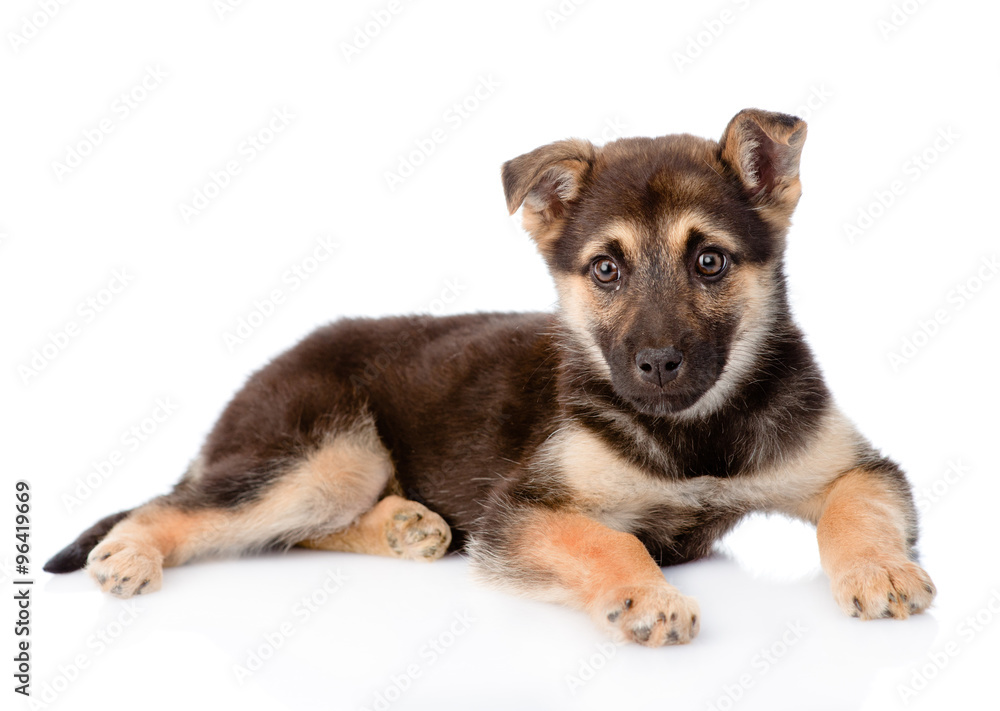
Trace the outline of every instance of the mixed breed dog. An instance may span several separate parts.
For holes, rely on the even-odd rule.
[[[462,549],[479,577],[511,592],[580,608],[615,638],[652,646],[690,642],[700,631],[699,605],[667,582],[660,567],[696,559],[750,512],[778,512],[816,524],[821,561],[839,607],[856,618],[905,618],[930,606],[936,588],[916,560],[917,521],[910,488],[901,468],[878,452],[838,409],[789,310],[783,268],[786,234],[800,193],[799,160],[807,125],[792,116],[750,109],[735,115],[718,142],[687,135],[621,139],[599,148],[584,140],[559,140],[505,163],[501,176],[510,213],[519,210],[559,289],[558,313],[497,313],[342,320],[320,329],[252,376],[226,408],[198,456],[172,492],[99,521],[45,565],[49,572],[64,573],[85,567],[103,590],[123,598],[159,589],[163,570],[206,555],[239,554],[294,546],[429,561]],[[372,378],[369,366],[377,357],[390,364]]]

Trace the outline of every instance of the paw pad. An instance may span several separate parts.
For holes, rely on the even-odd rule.
[[[402,509],[393,514],[386,527],[386,540],[391,550],[403,558],[428,561],[440,558],[447,550],[452,538],[450,528],[440,516],[417,503],[408,501]]]
[[[160,588],[162,581],[162,555],[157,549],[143,542],[120,538],[114,538],[103,541],[90,554],[87,568],[91,576],[104,591],[121,598],[128,598],[137,594],[152,592]]]
[[[907,560],[866,562],[850,569],[832,581],[835,598],[848,615],[866,620],[886,618],[904,619],[925,609],[931,604],[935,590],[927,573],[915,563]]]
[[[602,617],[612,628],[613,633],[621,639],[653,647],[688,643],[698,634],[698,606],[694,599],[683,595],[664,582],[664,584],[633,587],[611,593],[608,601],[600,607]]]

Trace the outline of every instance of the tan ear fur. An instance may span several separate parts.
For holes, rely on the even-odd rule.
[[[806,123],[797,117],[754,109],[746,109],[737,114],[729,123],[720,142],[721,158],[737,175],[760,209],[763,217],[777,226],[784,228],[790,224],[790,219],[801,194],[801,184],[799,178],[799,162],[807,130]]]
[[[524,209],[522,218],[524,227],[542,248],[556,236],[569,206],[577,196],[594,162],[596,151],[591,142],[580,139],[568,139],[544,146],[506,162],[502,169],[502,178],[508,210],[512,214],[523,205]]]

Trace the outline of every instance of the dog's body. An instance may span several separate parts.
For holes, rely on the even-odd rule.
[[[513,591],[582,608],[615,635],[652,646],[690,641],[699,631],[698,605],[665,582],[659,566],[703,557],[717,539],[750,511],[782,512],[817,524],[821,559],[841,608],[856,617],[903,617],[926,608],[934,597],[933,583],[914,560],[916,519],[909,487],[900,470],[871,447],[838,411],[787,308],[782,263],[785,232],[799,195],[798,162],[806,124],[791,117],[748,109],[733,119],[720,143],[684,136],[620,140],[599,150],[584,141],[558,141],[504,165],[504,185],[511,212],[524,206],[524,221],[558,282],[559,314],[489,314],[342,321],[318,331],[255,375],[228,406],[197,460],[173,492],[134,510],[103,519],[45,566],[55,573],[87,566],[102,588],[123,597],[159,588],[163,567],[208,554],[235,553],[295,545],[433,560],[450,548],[465,548],[481,577]]]

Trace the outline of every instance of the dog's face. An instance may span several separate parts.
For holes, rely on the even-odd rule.
[[[562,321],[591,371],[609,380],[617,394],[640,412],[651,415],[707,413],[717,407],[735,383],[747,376],[774,316],[785,308],[781,263],[785,233],[799,195],[798,158],[805,136],[805,123],[785,115],[747,109],[732,120],[719,143],[683,134],[652,139],[622,139],[599,149],[579,139],[551,144],[506,163],[502,174],[510,211],[524,204],[523,219],[553,273],[560,295]]]

